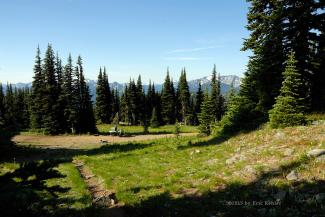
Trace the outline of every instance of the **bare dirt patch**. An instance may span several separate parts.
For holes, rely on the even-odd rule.
[[[29,145],[38,146],[44,148],[58,148],[81,149],[86,149],[99,147],[106,144],[112,144],[125,142],[150,140],[164,138],[171,138],[176,136],[173,134],[160,134],[156,135],[141,135],[125,137],[111,136],[106,136],[102,135],[98,136],[90,135],[61,135],[57,136],[39,135],[17,135],[11,140],[19,145]],[[197,133],[182,133],[181,136],[193,136],[197,135]]]

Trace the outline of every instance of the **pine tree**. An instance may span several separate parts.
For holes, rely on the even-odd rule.
[[[4,105],[5,96],[3,91],[3,87],[1,82],[0,85],[0,130],[4,129],[6,127],[5,124],[5,103]]]
[[[58,99],[58,109],[60,112],[60,114],[58,118],[59,128],[59,132],[61,133],[65,133],[67,124],[66,121],[64,114],[65,106],[64,85],[64,72],[62,64],[62,60],[59,57],[58,53],[57,52],[55,64],[55,69],[57,80]]]
[[[181,111],[182,123],[183,121],[186,126],[188,123],[190,118],[188,117],[191,115],[190,110],[190,95],[189,88],[186,77],[186,73],[185,68],[184,68],[181,73],[181,75],[179,81],[179,99],[181,106]]]
[[[43,70],[45,81],[45,88],[43,98],[43,109],[44,115],[42,120],[44,125],[44,129],[46,133],[52,134],[56,134],[59,133],[59,123],[58,121],[60,113],[57,102],[58,100],[58,93],[56,77],[55,72],[55,58],[53,50],[51,45],[49,44],[45,54],[45,57],[43,63]]]
[[[18,129],[18,125],[16,113],[15,104],[15,100],[13,88],[11,84],[7,84],[5,98],[4,102],[5,106],[5,116],[4,114],[6,128],[12,130],[16,130]]]
[[[221,76],[219,72],[218,77],[217,83],[218,93],[217,91],[218,95],[218,103],[217,107],[218,111],[217,115],[217,119],[219,122],[224,114],[225,108],[225,99],[221,93]]]
[[[29,97],[29,93],[28,88],[19,88],[18,90],[15,86],[14,93],[13,110],[15,114],[16,125],[16,129],[25,129],[29,127],[29,115],[30,117],[28,105]]]
[[[175,92],[172,81],[171,80],[169,75],[169,71],[167,68],[167,73],[163,87],[161,95],[162,113],[163,122],[166,124],[174,124],[175,120],[175,96]]]
[[[136,90],[137,104],[136,108],[137,118],[136,117],[137,121],[138,122],[142,125],[147,125],[147,117],[145,112],[146,112],[145,94],[143,88],[141,78],[141,77],[139,74],[137,81]]]
[[[214,109],[213,107],[212,113],[213,113],[215,117],[214,120],[215,122],[220,121],[224,111],[224,100],[222,95],[221,94],[221,84],[220,73],[218,76],[218,80],[217,78],[216,65],[214,65],[211,82],[211,98],[213,105]]]
[[[204,95],[202,89],[201,82],[199,82],[198,85],[198,89],[195,96],[195,105],[194,112],[195,118],[194,116],[195,124],[197,125],[199,124],[198,115],[201,111],[201,106],[204,99]]]
[[[89,92],[89,88],[85,81],[82,63],[82,59],[79,55],[78,57],[77,64],[78,65],[79,73],[79,84],[80,90],[79,113],[78,111],[79,117],[79,122],[78,120],[79,126],[79,130],[78,128],[79,133],[93,133],[97,132],[96,125],[91,98],[91,96]]]
[[[129,89],[127,85],[125,85],[124,90],[121,97],[120,107],[121,113],[121,120],[124,122],[128,123],[128,125],[131,124],[131,120],[132,118],[131,113],[130,102],[128,93],[129,93],[128,89]]]
[[[208,90],[206,90],[206,93],[205,93],[203,102],[201,106],[201,111],[198,116],[200,123],[199,128],[200,132],[206,134],[206,135],[210,135],[212,131],[211,126],[213,124],[215,116],[214,115],[211,111],[213,110],[214,103],[209,95]]]
[[[146,116],[147,117],[152,117],[153,106],[153,102],[154,98],[153,99],[152,84],[150,79],[149,82],[147,93],[145,96],[146,112],[145,110]]]
[[[43,127],[42,118],[43,120],[43,92],[45,89],[45,85],[44,87],[45,82],[44,75],[42,71],[42,61],[40,55],[40,50],[38,46],[37,48],[34,69],[34,75],[32,85],[30,109],[31,114],[30,115],[31,128],[35,129],[39,129]]]
[[[100,67],[96,89],[96,114],[97,120],[101,123],[110,123],[111,108],[110,101],[110,88],[108,83],[108,79],[106,74],[106,70],[104,68],[104,73],[102,73],[102,69]]]
[[[105,101],[105,111],[106,115],[107,123],[110,123],[113,117],[112,110],[112,106],[111,108],[112,103],[112,99],[110,86],[107,73],[106,72],[106,67],[104,67],[103,74],[103,80]]]
[[[280,95],[276,98],[276,102],[273,108],[270,112],[270,125],[275,128],[280,127],[284,127],[305,124],[306,120],[304,116],[304,112],[306,111],[306,107],[304,103],[304,98],[301,98],[300,94],[304,87],[303,82],[301,78],[301,74],[297,70],[296,66],[297,62],[295,59],[295,53],[291,52],[288,57],[287,65],[283,74],[284,78],[280,91]]]
[[[76,113],[74,105],[75,99],[74,94],[73,96],[74,91],[73,82],[73,70],[72,59],[71,54],[69,54],[67,62],[64,69],[63,84],[63,86],[62,93],[61,98],[62,96],[65,104],[65,107],[63,112],[66,122],[65,132],[74,133],[76,129],[76,122],[75,124],[77,114]]]
[[[132,79],[131,81],[131,78],[128,87],[128,92],[127,94],[128,98],[127,98],[128,100],[130,120],[131,125],[136,125],[139,119],[138,102],[138,96],[137,87],[134,80]]]
[[[120,103],[119,94],[117,89],[112,89],[111,94],[112,99],[111,103],[112,113],[113,120],[115,118],[116,114],[118,114],[120,111]]]

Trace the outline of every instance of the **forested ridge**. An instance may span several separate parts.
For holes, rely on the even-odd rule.
[[[92,102],[88,87],[85,81],[82,59],[79,55],[74,66],[71,55],[68,56],[66,63],[63,67],[62,61],[59,56],[54,54],[53,47],[49,43],[43,59],[41,56],[41,50],[37,48],[35,60],[33,81],[31,89],[27,88],[21,89],[13,88],[11,84],[7,84],[6,93],[1,90],[1,127],[6,129],[17,130],[29,128],[50,134],[75,133],[96,133],[96,123],[117,123],[121,122],[128,125],[141,125],[145,127],[150,126],[156,127],[167,124],[182,123],[186,125],[199,125],[201,119],[203,120],[204,113],[214,114],[208,125],[219,120],[224,110],[224,99],[221,94],[220,77],[218,78],[215,65],[212,73],[211,96],[206,99],[212,105],[218,105],[212,111],[200,110],[204,102],[203,91],[200,83],[196,94],[190,93],[185,68],[182,69],[178,84],[176,87],[167,69],[166,77],[161,91],[156,91],[154,82],[149,81],[148,91],[144,90],[140,74],[136,81],[131,78],[128,84],[126,84],[123,93],[110,87],[108,73],[105,67],[99,69],[96,91],[96,102]],[[210,130],[204,132],[211,133]]]
[[[161,91],[156,91],[154,82],[150,81],[148,90],[144,91],[140,74],[135,81],[132,77],[122,93],[111,87],[109,83],[109,74],[104,67],[99,70],[96,92],[96,103],[92,102],[88,87],[85,81],[82,60],[80,55],[74,65],[71,55],[64,66],[59,56],[55,55],[50,43],[42,59],[39,48],[36,53],[32,89],[15,89],[9,83],[5,94],[0,84],[0,127],[8,129],[20,129],[29,128],[43,131],[50,134],[71,133],[96,133],[96,123],[117,123],[122,122],[129,125],[156,126],[168,124],[182,123],[186,125],[199,125],[202,133],[211,134],[217,127],[224,133],[231,133],[254,128],[270,119],[273,127],[280,127],[301,124],[305,124],[304,115],[311,112],[325,112],[325,85],[324,10],[325,2],[313,0],[304,1],[300,0],[270,1],[247,0],[250,4],[247,16],[248,23],[247,28],[250,32],[250,36],[244,40],[243,50],[250,50],[254,53],[249,60],[243,81],[238,94],[233,88],[224,97],[220,92],[220,75],[217,74],[215,65],[212,71],[211,87],[207,90],[203,90],[200,83],[196,93],[190,93],[185,68],[181,70],[178,85],[174,86],[173,78],[170,77],[168,68],[163,86]],[[280,120],[287,116],[291,116],[284,123]]]

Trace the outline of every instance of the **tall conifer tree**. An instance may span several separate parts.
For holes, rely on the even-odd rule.
[[[305,124],[306,120],[304,116],[304,112],[306,111],[306,107],[304,101],[300,94],[304,87],[301,74],[297,70],[296,65],[297,63],[294,52],[291,52],[288,57],[287,64],[284,73],[284,80],[281,87],[280,91],[280,95],[276,98],[276,102],[273,108],[270,112],[270,123],[272,127],[284,127]]]
[[[162,114],[163,122],[166,124],[174,124],[175,120],[175,97],[175,93],[172,81],[171,80],[169,75],[169,71],[167,68],[167,73],[164,84],[163,85],[161,96],[162,110]]]
[[[43,116],[43,92],[45,89],[45,85],[44,87],[45,82],[44,75],[42,71],[42,61],[40,55],[40,50],[38,45],[36,53],[34,69],[34,73],[32,85],[30,109],[31,113],[30,116],[31,128],[35,129],[39,129],[43,127],[43,120],[42,122]]]

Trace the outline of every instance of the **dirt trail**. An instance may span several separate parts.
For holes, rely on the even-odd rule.
[[[92,204],[98,209],[98,213],[95,213],[99,216],[121,217],[125,217],[125,213],[123,209],[124,203],[118,202],[115,196],[115,192],[112,190],[108,190],[104,188],[103,180],[101,180],[92,173],[90,169],[85,166],[83,161],[79,160],[74,160],[73,163],[75,165],[86,184],[89,191],[92,197]]]
[[[159,134],[153,135],[139,135],[126,137],[110,136],[106,136],[102,135],[98,136],[90,135],[61,135],[57,136],[37,135],[17,135],[11,140],[19,145],[33,145],[46,148],[61,148],[78,149],[83,148],[83,149],[100,147],[105,144],[118,143],[124,142],[139,141],[149,140],[163,138],[171,138],[176,136],[173,134]],[[198,133],[181,133],[180,136],[196,136]]]

